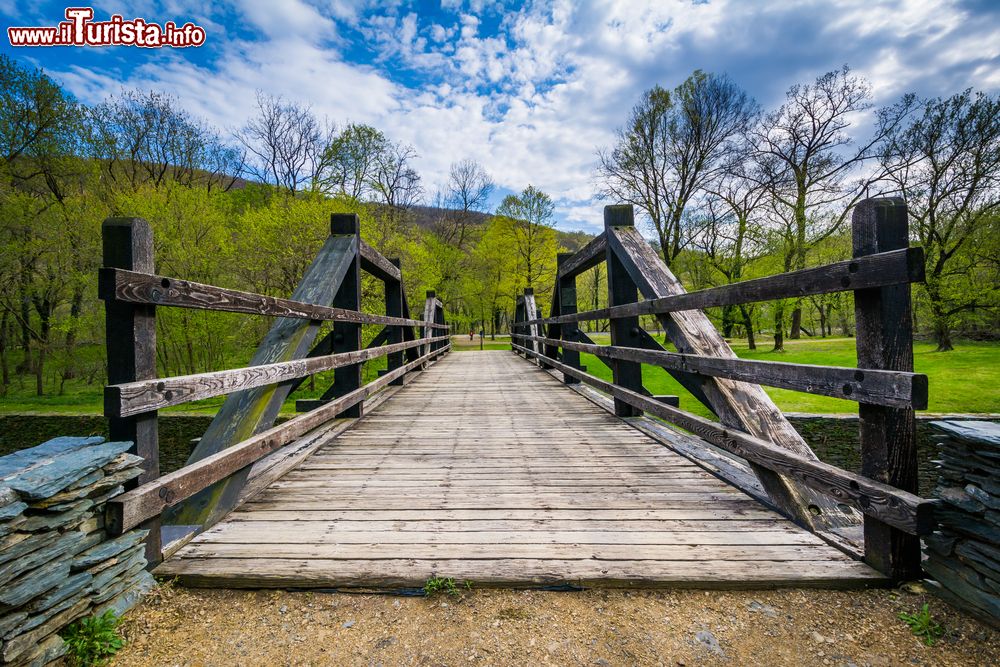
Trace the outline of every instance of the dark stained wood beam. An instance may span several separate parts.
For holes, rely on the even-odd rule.
[[[557,279],[572,278],[605,261],[606,236],[602,233],[565,261],[558,268]]]

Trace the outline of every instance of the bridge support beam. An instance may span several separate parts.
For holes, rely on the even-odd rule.
[[[574,253],[558,253],[557,258],[558,276],[553,302],[553,315],[570,315],[578,312],[576,284],[576,275],[563,275],[563,269],[566,263],[574,257]],[[575,342],[580,342],[579,333],[580,322],[563,325],[558,324],[550,325],[549,332],[549,337]],[[582,371],[579,351],[563,349],[562,363]],[[580,379],[564,374],[564,384],[580,384]],[[547,347],[546,354],[554,359],[558,352],[558,348],[552,350],[550,355]]]
[[[396,317],[404,317],[404,297],[402,281],[388,279],[384,281],[386,315]],[[388,327],[388,344],[403,343],[404,335],[404,327]],[[387,361],[387,373],[403,366],[403,352],[388,354]],[[401,376],[389,384],[396,385],[405,385],[405,376]],[[401,268],[401,262],[399,258],[393,258],[389,260],[396,268]]]
[[[621,260],[609,245],[606,251],[608,282],[609,307],[622,305],[638,301],[638,289]],[[610,318],[611,342],[612,346],[637,347],[640,340],[641,329],[638,316]],[[644,393],[641,363],[615,359],[612,363],[614,383],[629,390]],[[606,231],[614,226],[623,224],[632,225],[632,208],[627,206],[606,206],[604,210],[604,221]],[[622,417],[642,416],[642,411],[616,397],[614,401],[616,415]]]
[[[913,372],[911,293],[909,283],[855,291],[857,356],[859,368]],[[861,473],[867,477],[915,494],[919,491],[914,410],[910,408],[888,407],[859,403],[859,423],[861,454]],[[909,246],[907,207],[901,198],[886,199],[866,199],[855,207],[852,217],[853,255],[857,257],[904,248]],[[919,578],[921,574],[921,551],[919,538],[892,527],[874,517],[866,516],[864,522],[865,561],[896,581]]]

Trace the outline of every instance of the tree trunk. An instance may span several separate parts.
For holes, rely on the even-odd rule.
[[[948,317],[938,312],[934,312],[934,332],[937,343],[936,351],[941,352],[951,351],[954,349],[951,337],[950,324]]]
[[[784,351],[784,334],[783,330],[784,324],[784,307],[780,305],[776,307],[774,317],[774,342],[773,351]]]
[[[797,341],[801,335],[802,307],[798,304],[794,309],[792,313],[791,325],[790,329],[789,338]]]
[[[746,336],[749,350],[757,350],[756,346],[753,322],[749,312],[743,305],[740,309],[746,331]]]
[[[9,312],[6,309],[0,321],[0,396],[5,396],[10,382],[10,374],[8,352]]]
[[[26,374],[32,372],[32,367],[31,334],[29,326],[30,316],[30,309],[27,299],[23,299],[21,306],[21,319],[20,323],[21,335],[21,345],[23,353],[23,359],[16,369],[17,374]]]
[[[727,339],[732,338],[733,332],[733,328],[735,324],[735,313],[736,307],[733,305],[728,305],[723,307],[722,316],[722,331],[723,337]]]

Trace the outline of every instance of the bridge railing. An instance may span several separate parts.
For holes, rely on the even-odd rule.
[[[147,562],[159,563],[161,553],[161,514],[167,513],[178,534],[191,534],[219,520],[236,506],[253,463],[338,417],[361,417],[364,401],[383,388],[404,383],[406,374],[422,367],[451,348],[442,302],[428,291],[422,319],[410,318],[399,261],[387,259],[360,239],[358,218],[354,215],[333,215],[330,235],[291,298],[277,298],[155,274],[152,231],[145,219],[111,218],[103,224],[104,264],[99,276],[99,295],[105,302],[109,384],[104,399],[111,440],[129,440],[146,463],[136,486],[110,501],[106,527],[114,535],[138,526],[151,529],[147,543]],[[278,317],[247,367],[172,377],[157,377],[155,324],[156,308],[167,306]],[[159,472],[157,410],[219,395],[228,396],[185,467],[162,476]],[[296,410],[306,413],[274,426],[285,399],[313,374],[334,370],[334,384],[318,399],[296,401]],[[361,270],[385,282],[385,315],[361,312]],[[387,356],[387,368],[374,380],[362,386],[362,363]],[[385,327],[362,349],[362,327],[366,323]],[[321,324],[332,321],[332,330],[317,342]]]
[[[514,352],[538,361],[540,366],[561,371],[567,384],[583,382],[613,397],[615,414],[630,418],[647,413],[674,424],[747,461],[774,506],[785,515],[848,551],[844,537],[863,519],[864,560],[896,580],[920,576],[920,536],[933,528],[933,502],[918,497],[914,410],[927,408],[928,378],[913,371],[910,283],[923,281],[923,249],[908,247],[907,211],[900,199],[870,199],[860,203],[852,214],[853,260],[688,293],[635,228],[631,205],[605,207],[605,232],[574,255],[560,255],[550,317],[541,317],[530,289],[518,301],[512,338]],[[701,309],[777,299],[792,299],[841,291],[854,292],[858,368],[848,368],[738,359]],[[821,462],[759,385],[836,397],[859,402],[861,475]],[[652,396],[642,385],[642,363],[662,367],[719,417],[719,423],[679,409],[676,397]],[[577,313],[575,277],[604,261],[607,265],[609,307]],[[588,320],[610,320],[611,346],[596,345],[578,326]],[[678,352],[668,351],[640,327],[639,315],[655,315]],[[580,363],[580,353],[589,353],[612,369],[613,383],[589,374]]]

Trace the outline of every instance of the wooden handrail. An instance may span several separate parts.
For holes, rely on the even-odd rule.
[[[359,363],[429,343],[448,340],[450,336],[441,336],[395,344],[378,346],[351,352],[311,357],[284,362],[219,371],[118,384],[104,387],[105,417],[125,417],[215,396],[223,395],[250,388],[268,385],[304,377],[316,373]]]
[[[388,326],[428,326],[441,329],[450,329],[449,325],[432,323],[411,319],[372,314],[340,308],[311,304],[293,300],[214,286],[158,275],[103,267],[99,274],[99,297],[107,301],[112,301],[241,313],[321,321],[335,321],[362,324],[380,324]]]
[[[617,306],[546,318],[531,318],[519,324],[556,324],[645,315],[652,315],[786,298],[800,298],[806,296],[887,286],[924,281],[924,256],[922,248],[913,247],[870,255],[817,267],[670,296]]]
[[[933,528],[933,512],[934,502],[820,461],[806,458],[766,441],[724,426],[606,381],[546,357],[545,363],[643,411],[665,420],[693,433],[726,451],[778,473],[795,479],[807,486],[817,490],[910,534],[925,534]],[[532,357],[541,358],[542,354],[512,343],[513,347]]]
[[[402,375],[450,349],[450,344],[402,366],[357,389],[322,406],[249,438],[224,450],[140,486],[108,501],[107,531],[112,534],[120,534],[161,513],[166,509],[190,497],[213,484],[252,464],[261,458],[329,421],[349,407],[358,404]]]
[[[610,359],[640,362],[670,369],[735,380],[877,405],[926,409],[928,397],[927,375],[901,371],[863,370],[854,368],[703,356],[620,346],[611,346],[580,343],[543,337],[513,334],[516,338],[530,340]]]

